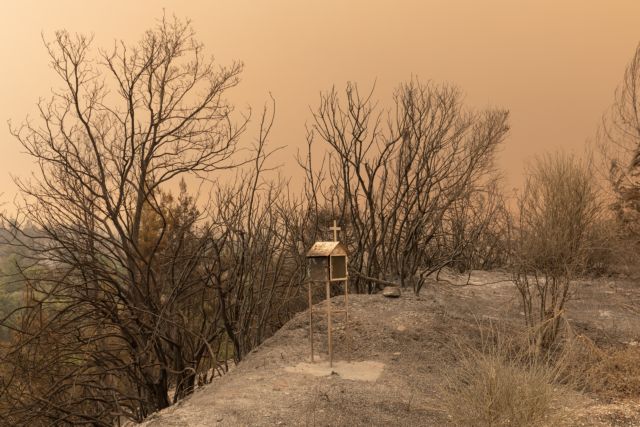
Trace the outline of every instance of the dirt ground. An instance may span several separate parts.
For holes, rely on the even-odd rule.
[[[316,305],[314,338],[316,353],[322,357],[309,364],[308,313],[299,313],[279,331],[250,354],[233,371],[196,391],[193,396],[149,418],[143,425],[148,427],[165,426],[389,426],[447,426],[452,424],[441,407],[438,386],[442,383],[443,369],[455,359],[455,341],[460,337],[470,337],[477,333],[478,322],[487,321],[521,323],[518,294],[506,275],[498,272],[473,272],[469,287],[454,286],[466,282],[467,277],[447,276],[451,284],[430,282],[417,298],[407,289],[400,298],[391,299],[378,295],[350,295],[349,341],[347,340],[341,314],[335,316],[334,341],[335,365],[330,368],[326,359],[326,330],[322,302]],[[640,283],[627,279],[600,279],[578,283],[578,293],[568,309],[568,315],[577,332],[588,334],[595,342],[633,346],[640,342],[640,316],[628,308],[640,305]],[[591,395],[573,392],[560,403],[568,425],[583,426],[640,426],[640,400],[607,401]],[[332,299],[334,309],[343,309],[341,296]]]

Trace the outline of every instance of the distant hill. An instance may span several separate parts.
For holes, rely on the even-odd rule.
[[[0,228],[0,319],[4,318],[15,309],[24,303],[24,285],[16,274],[19,271],[16,266],[17,261],[19,263],[26,252],[21,246],[17,238],[13,235],[11,231],[4,228]],[[42,236],[42,233],[28,226],[25,230],[26,235],[21,235],[22,242],[28,242],[29,236]],[[0,340],[5,340],[8,336],[8,330],[0,327]]]

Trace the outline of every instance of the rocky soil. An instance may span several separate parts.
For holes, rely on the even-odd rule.
[[[342,315],[336,315],[334,326],[334,366],[330,368],[327,360],[326,331],[323,302],[316,304],[314,339],[317,358],[313,364],[309,361],[308,312],[299,313],[278,332],[256,349],[228,374],[199,389],[189,398],[151,417],[143,424],[148,427],[165,426],[375,426],[452,426],[447,413],[441,408],[439,391],[444,371],[455,362],[456,341],[477,339],[478,323],[488,321],[521,324],[517,293],[505,274],[475,271],[466,287],[467,277],[448,276],[448,282],[431,282],[418,297],[405,290],[400,298],[386,298],[381,295],[351,295],[349,299],[350,320],[346,334]],[[629,303],[640,301],[640,286],[632,281],[600,279],[581,283],[578,292],[568,311],[574,327],[598,340],[633,346],[640,342],[640,317],[628,309]],[[640,403],[639,399],[606,400],[586,394],[571,391],[558,403],[568,426],[640,426]],[[334,297],[332,301],[334,309],[343,309],[342,297]]]

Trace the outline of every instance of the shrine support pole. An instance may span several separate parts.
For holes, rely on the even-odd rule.
[[[348,307],[349,309],[348,300],[349,282],[347,277],[344,284],[345,292],[344,298],[345,310],[345,324],[344,328],[345,332],[346,351],[347,357],[347,362],[350,362],[350,347],[349,324],[349,314]]]
[[[330,291],[330,281],[326,281],[326,293],[327,315],[327,329],[328,343],[329,359],[330,367],[332,367],[333,358],[332,339],[332,325]]]
[[[311,363],[315,362],[314,361],[314,357],[313,336],[313,316],[312,293],[312,282],[308,280],[308,292],[309,314],[309,339],[310,345]]]

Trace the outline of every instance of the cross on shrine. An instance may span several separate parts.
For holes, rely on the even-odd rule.
[[[335,220],[333,222],[333,226],[330,227],[329,230],[333,231],[333,239],[334,241],[338,241],[338,232],[342,230],[341,229],[337,224]]]

